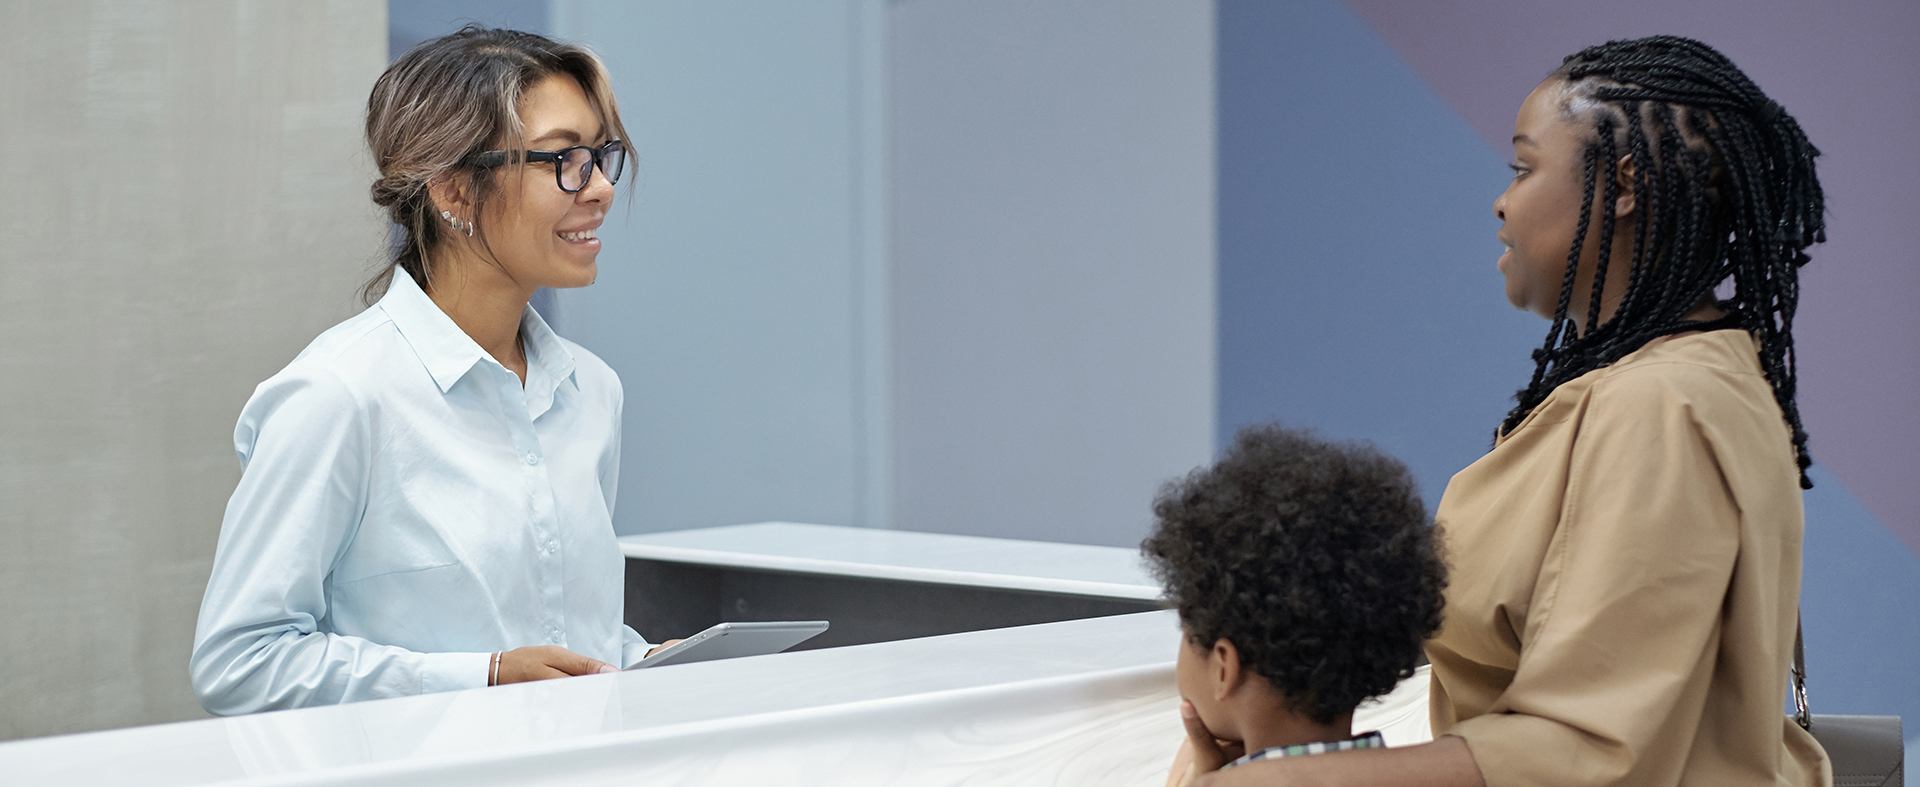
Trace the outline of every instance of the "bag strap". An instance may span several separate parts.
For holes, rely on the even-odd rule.
[[[1797,620],[1791,672],[1795,710],[1794,720],[1803,728],[1811,732],[1812,720],[1808,702],[1802,624]]]

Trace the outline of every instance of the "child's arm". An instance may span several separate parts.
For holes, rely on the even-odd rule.
[[[1170,767],[1164,787],[1188,787],[1195,777],[1192,767],[1193,758],[1190,745],[1183,740]]]

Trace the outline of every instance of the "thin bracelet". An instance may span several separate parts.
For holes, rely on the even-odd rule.
[[[499,668],[502,656],[502,652],[495,652],[490,658],[490,665],[488,686],[498,686],[498,680]]]

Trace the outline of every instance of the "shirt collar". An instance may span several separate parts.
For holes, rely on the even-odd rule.
[[[1235,767],[1259,760],[1320,754],[1329,752],[1362,749],[1385,748],[1384,737],[1375,730],[1349,739],[1273,747],[1250,753],[1223,766],[1222,770]]]
[[[427,295],[404,269],[395,265],[389,289],[378,304],[391,320],[443,393],[447,392],[479,362],[490,357]],[[575,358],[536,311],[528,304],[522,316],[520,329],[528,359],[530,379],[536,365],[556,387],[562,380],[578,388],[574,378]]]
[[[529,384],[533,379],[532,370],[537,367],[543,372],[542,377],[556,388],[563,383],[578,391],[575,357],[537,311],[529,304],[522,313],[521,330],[529,365]],[[543,392],[550,401],[552,390]]]

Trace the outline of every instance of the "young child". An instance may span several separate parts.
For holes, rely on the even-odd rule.
[[[1189,782],[1201,774],[1262,759],[1385,746],[1377,731],[1356,736],[1350,725],[1354,710],[1363,701],[1390,691],[1416,668],[1423,643],[1440,625],[1445,572],[1427,513],[1405,465],[1365,445],[1325,442],[1303,431],[1257,426],[1241,432],[1221,461],[1166,486],[1153,504],[1157,524],[1141,547],[1180,617],[1184,636],[1175,668],[1191,760],[1171,773],[1173,783]]]

